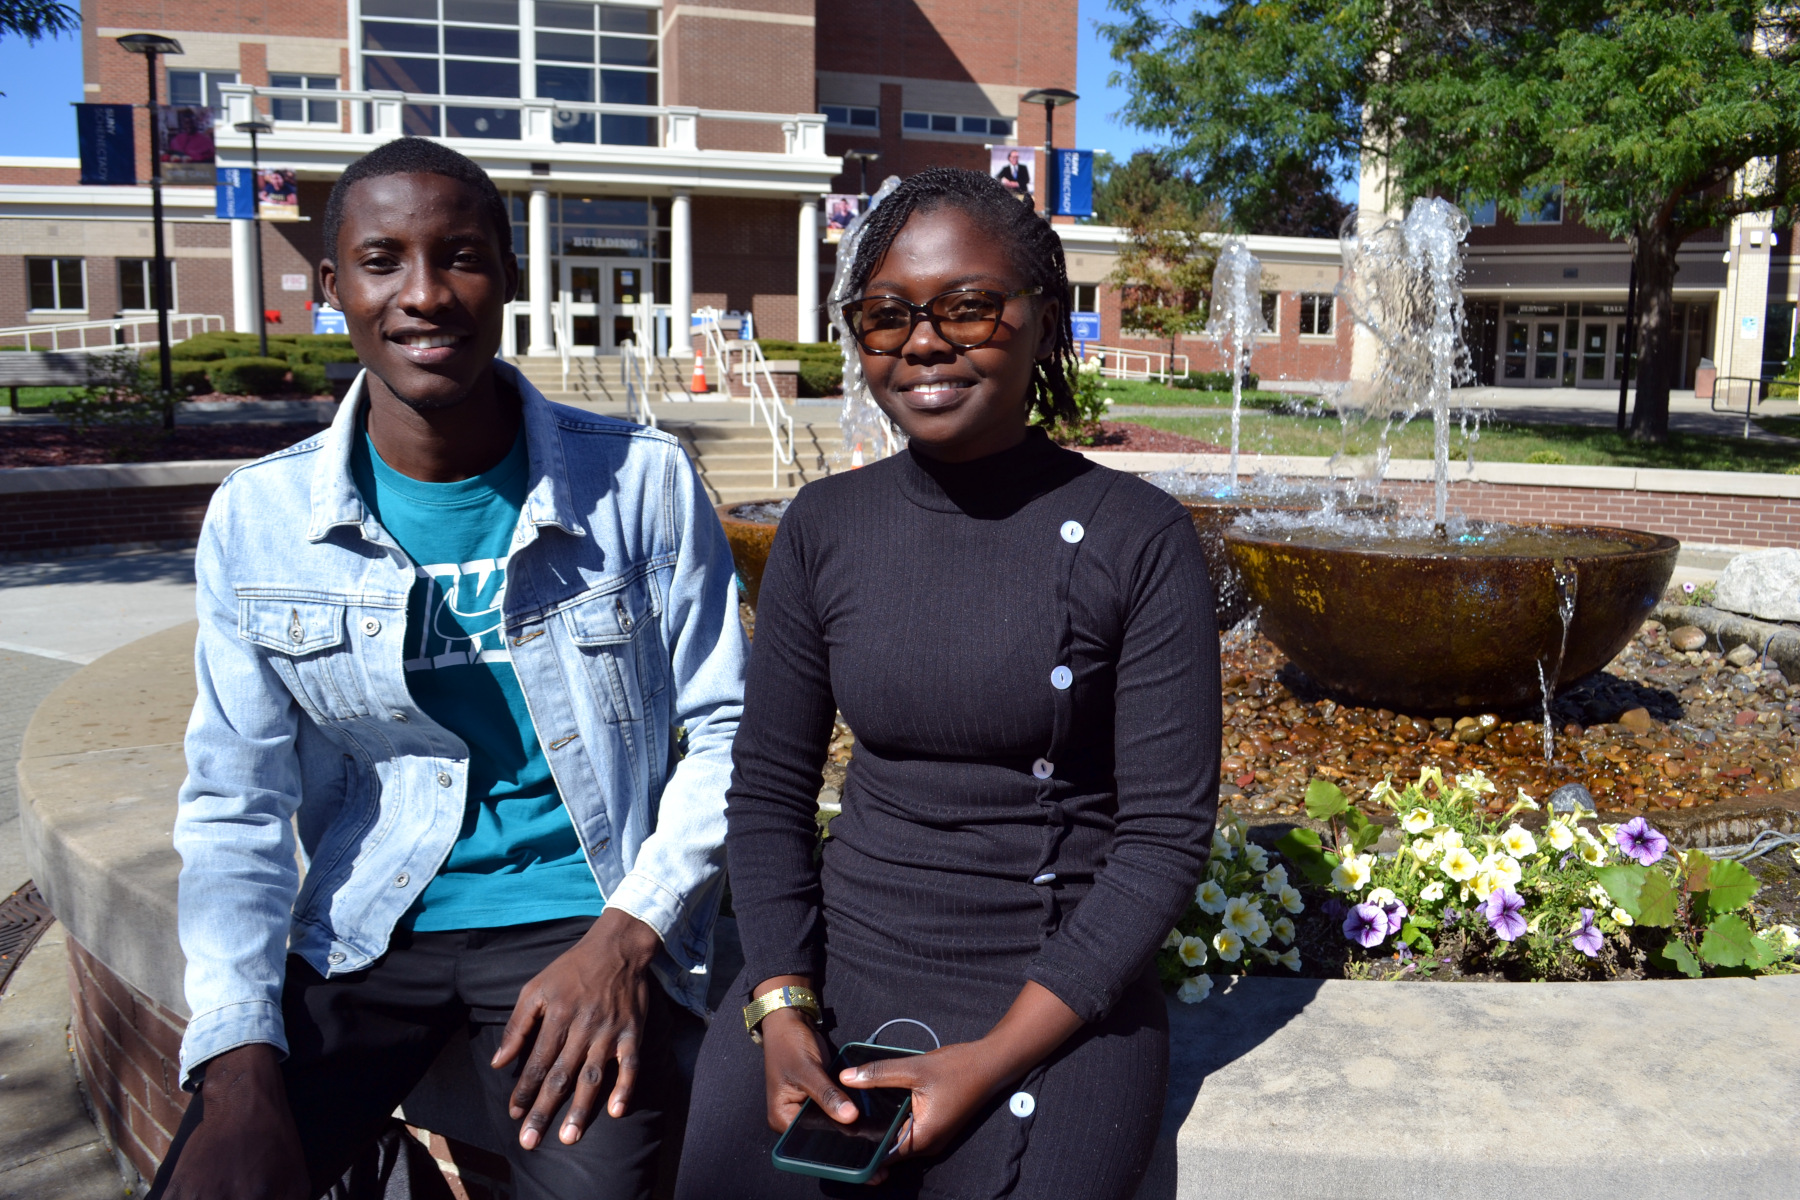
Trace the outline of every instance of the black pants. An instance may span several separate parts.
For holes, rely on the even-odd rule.
[[[458,1027],[465,1028],[497,1143],[506,1147],[519,1200],[557,1197],[584,1200],[646,1200],[651,1194],[666,1116],[679,1121],[686,1103],[686,1082],[671,1050],[675,1025],[694,1021],[653,983],[631,1111],[615,1120],[602,1107],[579,1142],[567,1147],[557,1139],[561,1113],[546,1128],[538,1148],[528,1153],[517,1144],[518,1123],[508,1113],[510,1095],[530,1047],[502,1071],[488,1067],[522,987],[582,937],[593,918],[570,919],[497,929],[395,934],[388,952],[367,970],[326,980],[298,957],[289,957],[282,1009],[290,1052],[281,1069],[316,1197],[331,1189],[365,1150],[391,1127],[391,1114],[422,1078]],[[204,1119],[203,1097],[195,1094],[148,1197],[160,1198],[187,1140]],[[601,1105],[614,1083],[615,1067],[603,1082]]]

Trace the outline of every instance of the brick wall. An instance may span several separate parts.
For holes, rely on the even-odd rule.
[[[775,113],[814,112],[814,31],[810,24],[815,6],[810,0],[711,0],[704,6],[668,6],[664,45],[663,97],[665,104]],[[697,128],[698,144],[704,149],[780,152],[784,143],[778,126],[737,122],[702,121]],[[743,17],[723,15],[735,11]]]
[[[146,1181],[152,1179],[171,1143],[190,1099],[180,1088],[179,1050],[186,1021],[122,980],[70,936],[68,970],[74,1018],[71,1027],[76,1066],[103,1131],[117,1153]],[[457,1200],[509,1200],[513,1193],[509,1165],[503,1157],[408,1126],[408,1132],[429,1147]]]
[[[1342,304],[1337,306],[1333,335],[1329,338],[1303,337],[1299,334],[1300,292],[1282,290],[1279,294],[1278,331],[1273,338],[1264,337],[1257,342],[1251,368],[1262,380],[1344,381],[1350,378],[1353,329]],[[1104,344],[1164,354],[1170,350],[1168,338],[1130,338],[1121,334],[1121,297],[1115,289],[1102,285],[1098,295]],[[1228,354],[1203,334],[1176,338],[1176,353],[1188,356],[1191,371],[1215,371],[1228,369]],[[1321,287],[1318,291],[1329,292],[1331,288]]]
[[[0,558],[20,557],[59,549],[196,543],[215,484],[0,494]]]
[[[1520,522],[1590,523],[1626,527],[1670,535],[1688,542],[1758,546],[1800,546],[1800,499],[1479,483],[1452,483],[1449,496],[1449,508],[1471,518]],[[1401,481],[1384,484],[1384,492],[1399,499],[1403,509],[1429,511],[1434,492],[1429,481]]]
[[[797,334],[796,266],[799,211],[798,201],[721,197],[695,196],[692,202],[694,305],[753,311],[758,336],[791,341]]]

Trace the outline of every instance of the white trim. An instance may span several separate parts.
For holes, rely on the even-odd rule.
[[[676,19],[683,17],[693,17],[703,19],[719,19],[787,25],[813,28],[816,24],[815,16],[751,10],[734,9],[692,4],[675,4],[661,25],[665,35]]]
[[[50,156],[0,156],[0,168],[38,168],[61,169],[79,169],[80,161],[78,157],[67,158]]]

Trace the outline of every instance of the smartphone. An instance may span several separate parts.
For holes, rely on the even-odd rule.
[[[857,1119],[848,1125],[836,1121],[808,1099],[772,1151],[773,1166],[784,1171],[850,1183],[866,1183],[882,1164],[911,1109],[911,1090],[890,1088],[846,1088],[847,1094],[860,1110]],[[919,1051],[862,1043],[848,1043],[839,1050],[827,1072],[835,1080],[843,1070],[877,1060],[915,1054]]]

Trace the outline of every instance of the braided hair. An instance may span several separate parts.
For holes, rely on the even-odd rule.
[[[1034,364],[1030,403],[1047,423],[1076,421],[1078,417],[1070,377],[1076,361],[1068,315],[1072,303],[1061,240],[1047,220],[985,173],[959,168],[940,167],[924,170],[905,179],[866,218],[846,284],[846,295],[859,296],[904,225],[916,213],[929,213],[948,206],[962,212],[1006,248],[1025,285],[1040,287],[1042,300],[1057,302],[1060,314],[1051,355]]]

